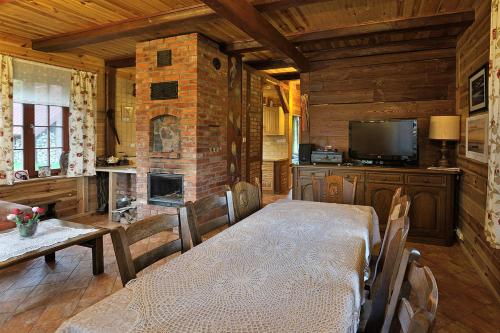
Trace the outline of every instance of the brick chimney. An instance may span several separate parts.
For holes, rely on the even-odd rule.
[[[220,52],[217,44],[198,34],[190,34],[139,43],[136,48],[136,116],[137,158],[137,184],[138,212],[140,218],[164,212],[171,212],[172,208],[148,203],[148,174],[169,174],[182,175],[184,201],[195,200],[208,194],[223,191],[227,178],[226,124],[228,104],[227,56]]]

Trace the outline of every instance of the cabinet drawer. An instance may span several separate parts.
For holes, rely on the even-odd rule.
[[[328,169],[301,169],[299,173],[300,176],[303,177],[310,177],[314,176],[321,177],[326,177],[328,174]]]
[[[364,174],[362,173],[340,171],[332,170],[330,173],[330,175],[336,175],[344,177],[346,180],[352,182],[356,176],[359,183],[360,182],[364,182]]]
[[[397,184],[403,184],[404,178],[403,174],[387,173],[368,173],[367,178],[368,176],[368,182],[384,183]]]
[[[406,183],[412,185],[423,185],[442,186],[446,186],[446,176],[440,175],[427,175],[419,174],[421,175],[413,174],[408,174],[410,175],[406,175]]]

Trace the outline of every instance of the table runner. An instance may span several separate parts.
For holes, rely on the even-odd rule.
[[[25,254],[29,252],[37,250],[44,247],[53,245],[81,235],[97,231],[98,230],[93,228],[83,229],[72,228],[53,224],[50,220],[39,222],[37,230],[34,236],[25,238],[21,237],[17,229],[4,233],[0,233],[0,262],[8,260]]]
[[[150,273],[130,282],[124,289],[80,313],[62,325],[59,332],[289,332],[355,332],[357,328],[363,285],[363,274],[368,258],[366,248],[379,241],[377,216],[371,207],[366,207],[295,201],[280,201],[265,208]]]

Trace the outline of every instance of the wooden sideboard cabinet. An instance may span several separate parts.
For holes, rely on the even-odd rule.
[[[403,193],[408,195],[411,200],[409,241],[421,242],[448,246],[453,244],[455,232],[456,210],[456,190],[460,173],[446,170],[432,170],[420,168],[353,167],[329,165],[295,165],[293,169],[293,199],[313,201],[312,192],[312,175],[323,177],[330,175],[340,175],[350,180],[358,176],[358,184],[355,200],[356,204],[373,206],[378,215],[381,232],[384,232],[389,214],[390,205],[393,194],[397,187],[402,187]]]

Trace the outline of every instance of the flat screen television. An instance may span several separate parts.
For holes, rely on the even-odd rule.
[[[375,162],[390,162],[400,164],[407,164],[414,165],[418,163],[418,150],[417,123],[417,119],[390,119],[392,120],[374,121],[349,121],[349,154],[351,159],[360,160],[367,160]]]

